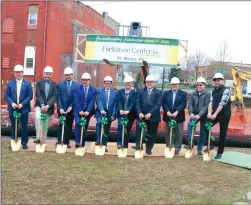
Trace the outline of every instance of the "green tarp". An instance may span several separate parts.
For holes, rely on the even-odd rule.
[[[221,159],[217,159],[216,161],[229,164],[246,168],[251,169],[251,156],[250,154],[240,153],[242,152],[227,151],[229,152],[224,152]]]

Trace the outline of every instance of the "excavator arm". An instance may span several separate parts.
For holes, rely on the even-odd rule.
[[[244,109],[244,104],[242,90],[242,80],[251,80],[251,73],[239,69],[233,68],[232,71],[233,81],[234,89],[233,96],[231,96],[231,101],[236,105],[238,109]]]

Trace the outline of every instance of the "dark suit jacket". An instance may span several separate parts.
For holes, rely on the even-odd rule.
[[[50,114],[53,114],[54,112],[54,103],[56,102],[57,98],[57,92],[56,83],[53,81],[51,81],[50,85],[49,94],[48,92],[48,96],[46,99],[45,90],[45,84],[44,80],[39,80],[36,84],[36,106],[42,107],[42,104],[47,105],[49,105],[49,108],[47,112]]]
[[[91,114],[89,114],[90,118],[95,112],[95,104],[97,93],[97,89],[90,85],[89,86],[88,92],[87,95],[87,103],[86,108],[84,103],[85,101],[85,99],[83,85],[79,85],[76,89],[74,95],[74,116],[79,116],[79,112],[83,111],[87,111]]]
[[[127,105],[128,104],[127,108],[125,108],[125,89],[120,89],[122,90],[119,90],[118,94],[118,98],[116,99],[118,99],[117,103],[118,107],[118,114],[117,112],[118,117],[121,117],[120,112],[120,110],[127,111],[129,111],[129,115],[131,116],[136,115],[135,109],[136,99],[136,92],[135,90],[131,90],[128,97],[128,101]]]
[[[136,104],[136,111],[138,116],[141,112],[142,113],[145,115],[148,113],[152,113],[151,114],[150,122],[160,122],[161,120],[160,115],[160,111],[162,99],[162,91],[158,89],[154,88],[153,89],[151,93],[149,101],[148,100],[148,93],[147,88],[142,88],[144,89],[140,89],[137,91]]]
[[[30,82],[23,79],[22,84],[20,90],[19,103],[23,105],[22,110],[21,108],[21,113],[26,114],[30,112],[31,110],[30,106],[30,102],[33,98],[33,92],[32,87]],[[16,103],[17,105],[17,86],[16,79],[15,79],[8,82],[5,92],[5,96],[4,96],[8,104],[8,111],[10,112],[11,116],[14,110],[11,105],[12,103]]]
[[[168,90],[164,92],[164,93],[162,101],[162,106],[164,111],[163,120],[167,122],[171,120],[170,119],[167,115],[167,112],[173,113],[177,111],[178,111],[178,114],[175,119],[178,123],[180,122],[184,122],[185,120],[185,111],[187,104],[187,93],[181,90],[179,90],[177,91],[174,103],[174,107],[172,104],[173,104],[172,96],[173,96],[172,90]]]
[[[72,106],[73,108],[74,94],[75,90],[80,86],[78,82],[72,81],[71,90],[70,95],[68,95],[67,88],[67,83],[68,82],[64,81],[58,84],[57,85],[57,110],[64,109],[65,112],[69,106]]]
[[[97,102],[96,115],[97,119],[99,117],[101,117],[101,112],[102,110],[106,111],[107,114],[106,115],[108,118],[113,117],[115,118],[116,117],[117,107],[117,93],[114,89],[110,89],[110,95],[109,100],[108,109],[107,111],[106,105],[105,92],[105,88],[103,88],[99,90],[97,96]]]

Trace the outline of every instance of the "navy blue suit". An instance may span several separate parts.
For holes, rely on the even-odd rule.
[[[175,119],[178,122],[176,123],[184,122],[185,120],[185,109],[187,105],[187,93],[181,90],[177,90],[177,93],[175,98],[174,105],[173,104],[173,94],[172,90],[169,90],[164,92],[162,101],[162,105],[164,112],[163,119],[165,122],[169,122],[170,120],[170,119],[167,115],[168,110],[171,114],[172,114],[177,111],[178,111],[178,114]]]
[[[32,87],[30,82],[23,79],[22,82],[20,90],[19,103],[23,105],[22,109],[16,109],[17,112],[21,112],[21,117],[20,119],[22,131],[21,132],[21,141],[22,145],[26,145],[28,142],[28,115],[31,110],[30,106],[30,102],[33,98],[33,92]],[[14,110],[11,105],[12,103],[16,103],[17,105],[17,84],[16,79],[15,79],[8,82],[5,92],[5,98],[8,104],[9,118],[10,116],[11,124],[11,139],[15,139],[15,119],[13,115]]]
[[[67,92],[67,81],[64,81],[57,84],[57,109],[59,117],[60,115],[60,109],[62,109],[65,111],[67,111],[68,107],[73,107],[74,94],[75,90],[79,87],[79,83],[72,81],[71,84],[70,93]],[[73,112],[73,108],[72,111],[66,115],[66,123],[64,135],[64,142],[62,143],[69,144],[69,140],[71,136],[72,132],[72,127],[74,119]],[[61,142],[62,126],[62,124],[60,124],[58,128],[58,142]]]
[[[146,151],[151,151],[154,145],[157,134],[159,122],[161,121],[160,115],[160,111],[162,99],[162,91],[158,89],[154,88],[153,87],[149,100],[148,97],[148,89],[146,88],[142,88],[144,89],[140,89],[137,91],[136,106],[136,111],[138,116],[141,112],[145,115],[151,112],[151,116],[150,120],[145,120],[147,127],[148,135],[146,145]],[[140,144],[141,128],[139,128],[139,120],[140,122],[139,116],[137,120],[136,137],[136,145],[137,149],[139,148]]]
[[[132,90],[130,92],[128,95],[128,101],[126,106],[126,98],[125,89],[121,89],[118,93],[118,99],[117,103],[118,107],[118,114],[117,112],[118,120],[118,134],[117,145],[120,146],[122,145],[122,129],[121,120],[123,117],[127,117],[128,121],[126,132],[124,136],[124,148],[128,148],[128,144],[129,140],[130,132],[135,119],[136,119],[135,105],[136,101],[136,91]],[[120,114],[120,110],[126,111],[130,111],[129,112],[128,116],[121,116]]]
[[[94,115],[95,111],[95,104],[97,93],[97,89],[90,85],[89,86],[86,96],[85,94],[83,85],[81,85],[75,90],[74,97],[74,107],[75,127],[75,141],[78,146],[80,144],[80,140],[81,128],[79,124],[80,122],[81,116],[78,114],[82,111],[85,112],[89,112],[89,115],[86,117],[87,123],[84,129],[82,144],[83,148],[85,146],[85,142],[87,133],[87,129],[89,124],[90,118]]]
[[[112,117],[116,118],[117,108],[117,93],[114,89],[110,89],[109,103],[107,108],[107,101],[105,95],[106,97],[105,91],[106,93],[105,88],[103,88],[98,91],[97,98],[96,118],[97,119],[96,132],[96,139],[97,143],[100,143],[101,126],[101,122],[102,118],[101,111],[105,111],[106,112],[106,116],[108,119],[108,124],[104,126],[104,134],[108,137],[104,137],[104,135],[103,134],[102,143],[104,145],[106,145],[108,141],[110,130],[111,122],[111,117]]]

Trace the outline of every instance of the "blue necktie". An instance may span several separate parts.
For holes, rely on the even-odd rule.
[[[173,102],[173,107],[174,105],[175,100],[176,96],[176,92],[178,91],[173,91],[173,100],[172,98]]]
[[[84,87],[84,106],[86,109],[87,101],[87,94],[86,96],[87,92],[86,94],[87,89],[88,88]]]
[[[67,90],[69,96],[70,94],[71,86],[69,81],[68,83],[67,81]]]
[[[108,110],[108,91],[105,92],[106,102],[106,106]]]

